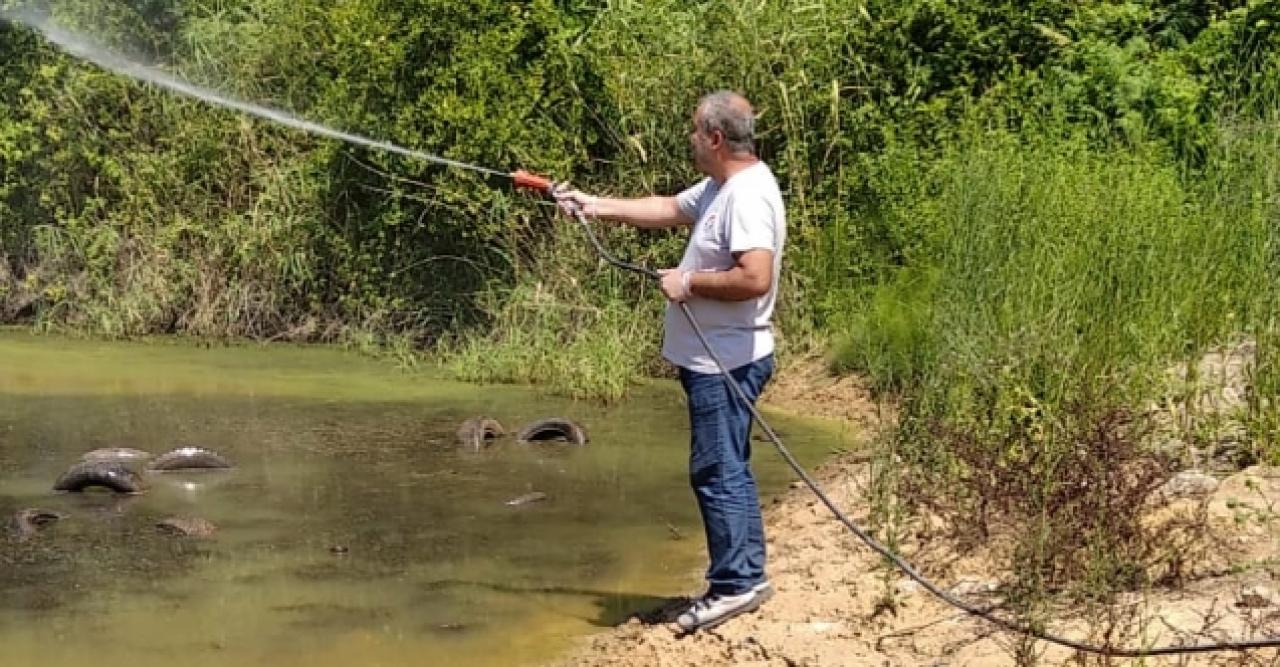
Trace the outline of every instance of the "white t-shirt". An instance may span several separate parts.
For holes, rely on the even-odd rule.
[[[734,254],[756,249],[773,251],[773,277],[769,292],[760,297],[743,301],[724,301],[695,296],[686,301],[713,349],[730,370],[762,358],[773,352],[774,342],[771,326],[771,317],[775,304],[786,232],[784,205],[775,176],[763,161],[735,173],[722,185],[708,178],[677,195],[676,200],[681,211],[695,221],[687,247],[678,268],[685,271],[725,271],[735,266]],[[665,314],[663,356],[674,364],[700,373],[717,373],[718,369],[676,304],[669,303]]]

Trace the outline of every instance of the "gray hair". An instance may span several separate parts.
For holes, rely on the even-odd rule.
[[[731,153],[755,153],[754,138],[754,112],[749,102],[740,94],[727,90],[721,90],[705,95],[699,100],[698,107],[701,111],[701,129],[706,135],[719,130],[725,138],[726,145]]]

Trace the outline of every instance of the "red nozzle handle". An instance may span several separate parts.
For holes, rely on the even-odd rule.
[[[517,170],[511,175],[514,181],[515,187],[520,188],[537,190],[548,194],[554,186],[550,179],[530,173],[524,170]]]

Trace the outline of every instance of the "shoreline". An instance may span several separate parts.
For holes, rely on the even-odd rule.
[[[1005,631],[942,602],[884,562],[837,521],[798,479],[777,497],[763,501],[770,576],[777,594],[756,612],[735,618],[712,630],[681,636],[672,622],[689,598],[671,598],[658,608],[641,611],[618,626],[582,639],[548,667],[680,667],[697,665],[851,667],[967,665],[1077,664],[1082,654]],[[1129,647],[1280,636],[1280,544],[1280,468],[1257,466],[1227,476],[1210,495],[1173,501],[1155,517],[1172,525],[1202,511],[1207,519],[1193,539],[1207,547],[1195,553],[1185,581],[1177,585],[1121,594],[1112,604],[1083,610],[1064,601],[1051,601],[1046,614],[1049,632],[1094,643]],[[997,535],[992,544],[965,549],[948,535],[945,527],[915,518],[900,528],[896,550],[934,583],[980,606],[999,602],[1002,583],[1012,577],[998,565],[1008,561]],[[843,422],[843,427],[867,433],[884,411],[868,412],[867,396],[853,379],[821,380],[817,402],[794,401],[817,376],[810,367],[783,380],[765,409]],[[863,528],[872,512],[870,450],[840,452],[810,471],[832,500]],[[1135,660],[1111,659],[1110,665],[1271,665],[1280,660],[1280,648],[1241,652],[1216,652]],[[1253,494],[1260,507],[1271,507],[1270,514],[1242,521],[1240,495]],[[848,401],[834,416],[828,407],[838,386]],[[851,416],[851,404],[863,410]],[[1090,662],[1106,659],[1087,655]]]

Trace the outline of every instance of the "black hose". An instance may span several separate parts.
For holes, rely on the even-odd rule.
[[[1130,649],[1089,644],[1041,631],[1023,624],[996,616],[991,608],[979,608],[969,604],[940,588],[917,571],[910,563],[861,529],[838,508],[817,483],[798,462],[745,394],[713,349],[686,303],[678,302],[680,309],[734,394],[749,411],[754,421],[758,424],[787,463],[839,521],[871,548],[890,561],[927,590],[945,602],[968,613],[982,618],[1004,629],[1077,650],[1112,657],[1138,657],[1222,651],[1237,651],[1280,646],[1280,636],[1255,640],[1216,642],[1181,645],[1170,645],[1141,649]],[[620,260],[607,251],[598,240],[581,210],[575,208],[574,213],[597,252],[609,263],[621,269],[641,274],[652,279],[660,279],[660,274],[654,270]]]

